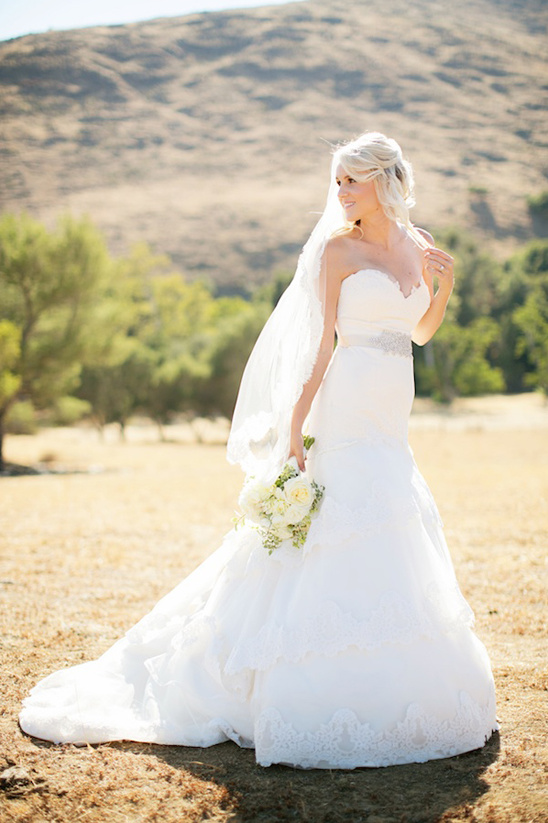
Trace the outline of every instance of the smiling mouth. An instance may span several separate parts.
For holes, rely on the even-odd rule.
[[[353,201],[349,202],[343,203],[343,208],[346,209],[351,207],[355,205],[355,203],[356,202]]]

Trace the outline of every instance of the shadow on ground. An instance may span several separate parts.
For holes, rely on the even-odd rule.
[[[496,732],[483,748],[460,756],[426,763],[375,769],[337,770],[299,770],[282,766],[261,767],[256,764],[253,750],[242,750],[231,742],[206,749],[179,747],[142,746],[132,743],[114,744],[134,753],[152,755],[175,768],[188,771],[197,778],[226,787],[233,801],[236,814],[233,820],[257,823],[363,823],[433,823],[454,818],[451,811],[461,810],[466,815],[466,806],[473,803],[490,788],[481,775],[499,757],[500,737]]]

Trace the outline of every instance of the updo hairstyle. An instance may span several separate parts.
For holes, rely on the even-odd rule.
[[[409,209],[415,204],[414,193],[414,178],[411,164],[404,159],[401,148],[395,140],[377,132],[366,132],[354,140],[335,147],[333,168],[341,164],[347,175],[359,182],[374,181],[377,197],[387,217],[404,225],[423,248],[428,245],[409,220]],[[348,222],[343,218],[345,225],[338,233],[345,233],[355,228],[356,224]]]

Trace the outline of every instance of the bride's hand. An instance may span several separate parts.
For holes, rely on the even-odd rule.
[[[429,272],[438,278],[439,289],[449,295],[453,288],[454,277],[453,272],[453,267],[454,261],[452,257],[442,250],[435,247],[430,247],[425,251],[424,258],[424,268]]]
[[[304,472],[305,470],[305,460],[304,453],[303,438],[301,433],[294,433],[292,432],[290,444],[290,450],[288,458],[295,457],[300,470]]]

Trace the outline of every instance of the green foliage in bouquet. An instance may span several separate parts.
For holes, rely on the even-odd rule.
[[[263,544],[270,554],[286,540],[290,540],[295,549],[302,547],[306,540],[314,514],[318,513],[324,492],[324,487],[300,474],[297,467],[289,462],[284,465],[279,475],[271,486],[252,479],[245,485],[239,500],[244,513],[235,519],[236,526],[246,521],[250,521],[261,536]],[[308,450],[314,442],[314,438],[308,435],[303,437],[303,446]]]

